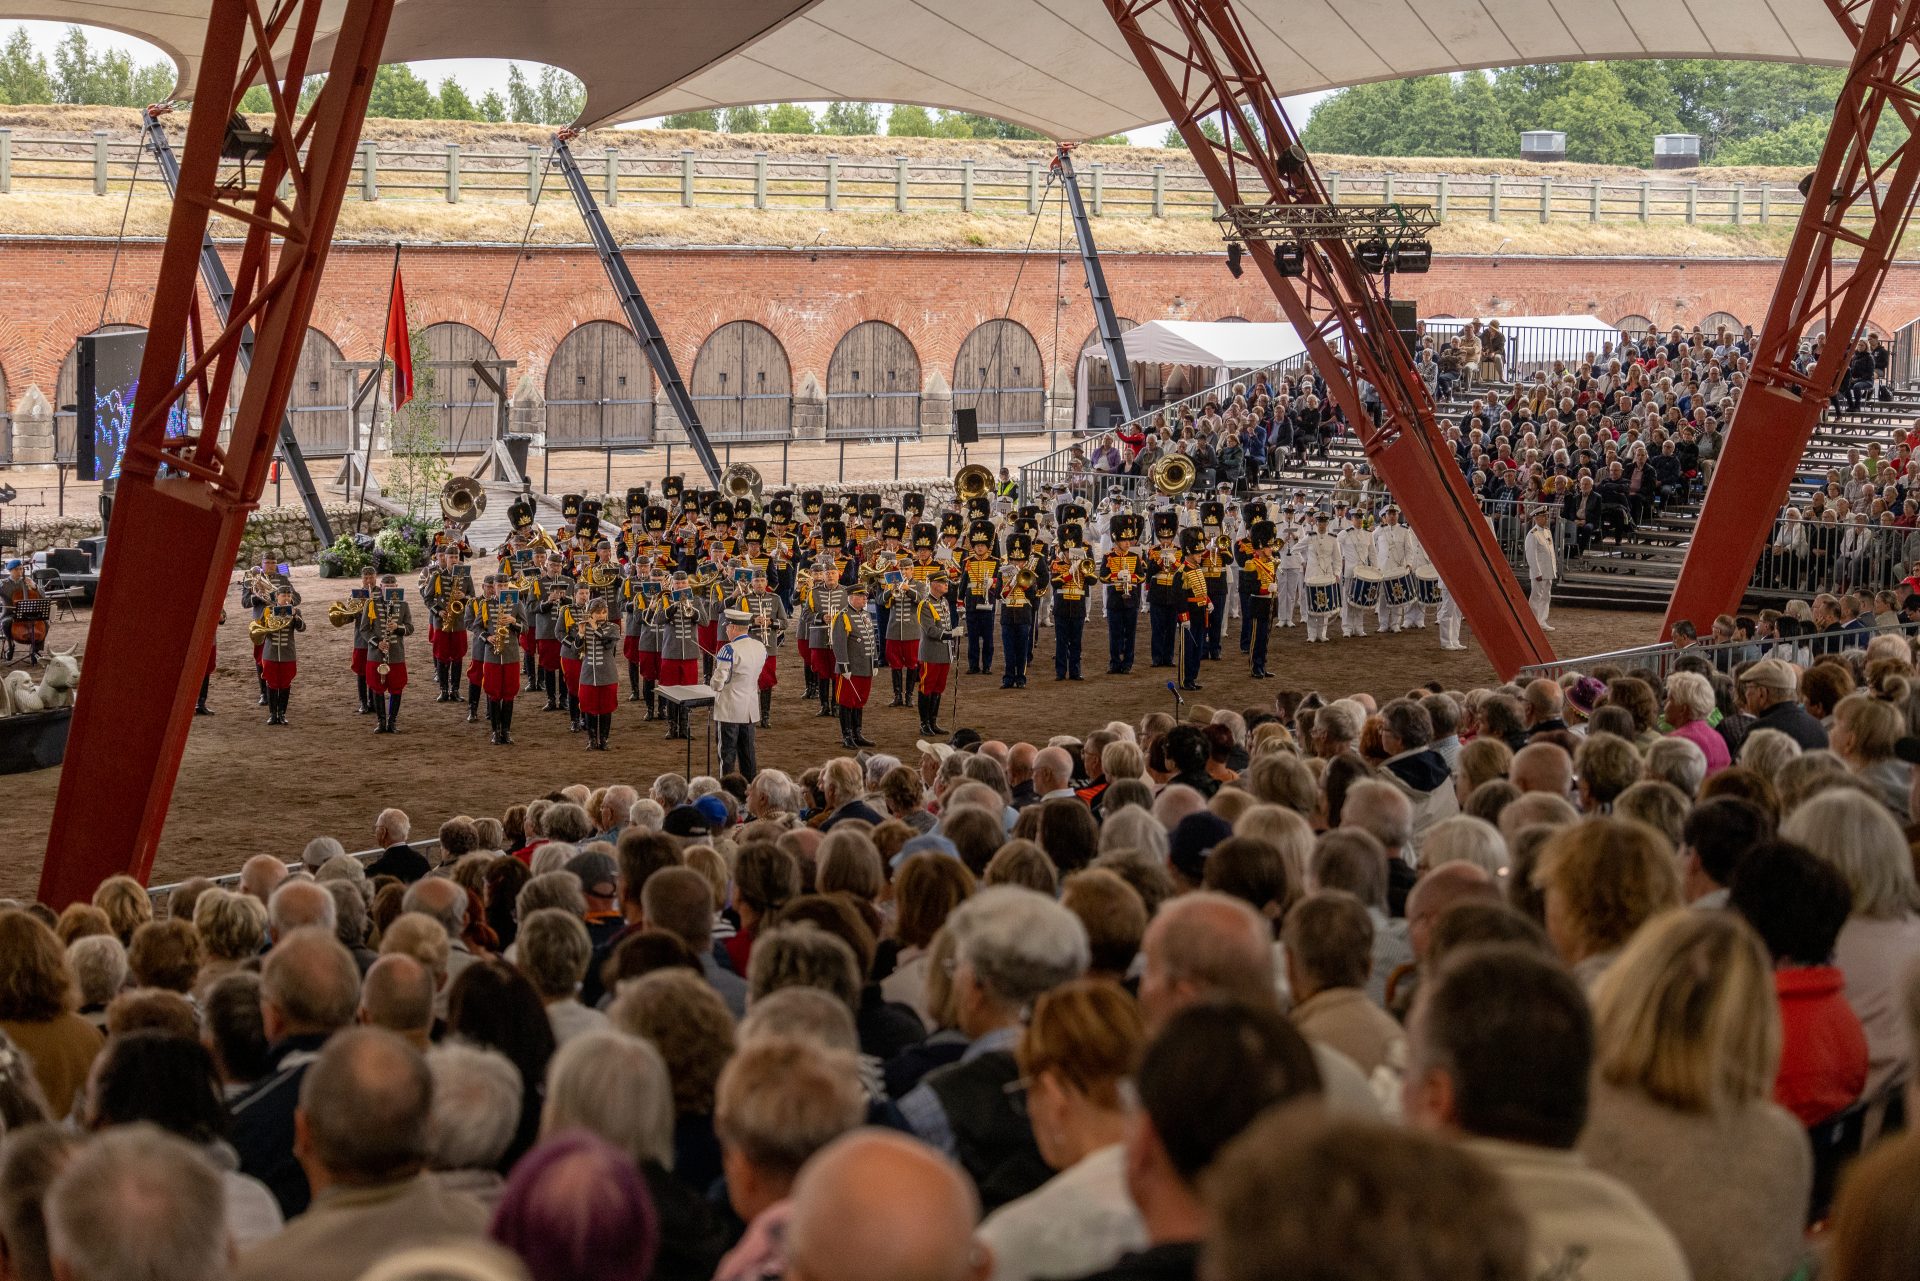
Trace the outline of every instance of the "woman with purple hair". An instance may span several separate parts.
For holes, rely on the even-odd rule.
[[[567,1131],[535,1146],[515,1167],[490,1224],[490,1237],[519,1256],[533,1281],[648,1281],[652,1273],[658,1241],[658,1222],[645,1182],[630,1156],[603,1140],[583,1131]]]

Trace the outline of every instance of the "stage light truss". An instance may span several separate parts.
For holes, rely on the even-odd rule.
[[[144,879],[154,856],[247,520],[264,487],[353,158],[394,0],[211,0],[190,118],[109,531],[112,553],[105,561],[92,616],[85,696],[77,700],[38,897],[52,906],[85,899],[105,876],[124,871]],[[228,310],[182,370],[205,237],[215,214],[245,229]],[[236,149],[233,119],[242,95],[255,83],[267,90],[269,121],[240,139],[253,163],[222,168],[223,154]],[[219,437],[249,328],[253,333],[252,360],[226,442]],[[201,400],[199,425],[169,437],[169,411],[193,387]],[[323,11],[335,24],[328,66],[308,64]],[[304,114],[298,100],[310,72],[326,78]]]
[[[1704,625],[1719,614],[1737,610],[1823,407],[1845,374],[1854,335],[1861,331],[1914,211],[1920,174],[1920,0],[1827,0],[1828,8],[1856,48],[1818,164],[1804,182],[1805,200],[1699,520],[1664,626],[1684,619]],[[1803,369],[1796,365],[1803,339],[1825,334],[1818,359]]]
[[[1439,218],[1431,205],[1398,203],[1369,205],[1300,203],[1236,205],[1215,217],[1228,241],[1280,244],[1336,239],[1352,244],[1378,239],[1390,243],[1424,238],[1439,227]]]
[[[1433,402],[1395,331],[1385,299],[1344,238],[1242,235],[1245,254],[1261,272],[1374,465],[1390,486],[1489,657],[1503,676],[1551,657],[1551,649],[1435,422]],[[1229,219],[1256,232],[1294,216],[1311,223],[1337,207],[1331,202],[1230,0],[1105,0],[1107,8]],[[1382,414],[1378,424],[1358,396],[1362,380],[1378,389]],[[1282,271],[1272,241],[1290,259]]]

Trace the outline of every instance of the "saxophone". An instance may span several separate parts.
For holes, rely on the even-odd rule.
[[[490,635],[490,642],[496,654],[503,653],[509,641],[511,634],[517,627],[512,611],[495,600],[491,603],[497,617],[497,622]]]
[[[453,588],[441,610],[439,631],[450,632],[458,629],[464,617],[466,603],[468,599],[465,585],[467,580],[457,576],[453,579]]]

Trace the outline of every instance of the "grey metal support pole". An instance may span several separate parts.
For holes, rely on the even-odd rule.
[[[567,143],[569,134],[556,135],[553,154],[573,196],[619,302],[656,375],[711,485],[720,486],[721,470],[688,391],[661,332],[630,271]]]
[[[322,548],[330,547],[335,538],[295,433],[290,415],[283,411],[279,427],[279,449],[284,466],[290,472],[312,528]],[[200,256],[200,270],[210,301],[221,321],[226,322],[234,295],[233,284],[209,234],[203,235]],[[171,196],[177,191],[180,173],[176,156],[157,115],[151,112],[143,113],[143,140],[152,152]],[[254,333],[249,325],[241,330],[239,353],[242,368],[250,367]]]
[[[1054,167],[1060,176],[1068,201],[1099,333],[1112,375],[1123,421],[1131,421],[1138,416],[1138,408],[1120,329],[1071,160],[1070,147],[1063,144],[1058,147]]]

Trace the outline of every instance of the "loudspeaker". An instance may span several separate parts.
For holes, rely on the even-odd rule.
[[[1394,327],[1403,342],[1410,357],[1416,354],[1418,343],[1418,321],[1417,304],[1411,301],[1393,300],[1388,302]]]
[[[975,408],[960,408],[955,411],[954,429],[956,438],[960,444],[967,445],[978,443],[979,435],[977,413]]]

